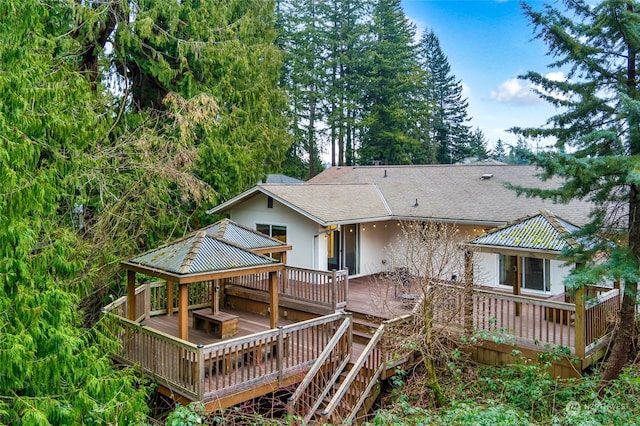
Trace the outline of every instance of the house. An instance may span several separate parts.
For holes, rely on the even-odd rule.
[[[211,213],[228,213],[237,223],[225,219],[161,247],[120,262],[127,273],[127,294],[104,308],[103,312],[120,344],[112,356],[121,364],[134,366],[157,382],[159,391],[183,403],[202,401],[207,411],[228,407],[280,390],[289,391],[288,414],[325,423],[350,422],[373,406],[383,380],[415,363],[414,351],[388,343],[387,338],[398,334],[426,302],[424,295],[439,293],[438,302],[431,305],[434,323],[450,336],[480,336],[470,351],[476,361],[492,364],[513,363],[514,348],[531,360],[551,348],[560,348],[568,357],[552,360],[552,375],[571,378],[604,356],[620,301],[620,288],[595,286],[566,293],[560,282],[569,269],[561,267],[560,251],[575,242],[565,237],[588,219],[588,203],[552,206],[539,200],[520,198],[502,185],[505,181],[528,186],[540,185],[532,166],[466,165],[462,166],[414,166],[331,168],[309,182],[290,184],[261,184],[214,209]],[[389,267],[384,248],[401,234],[402,222],[427,221],[456,225],[466,262],[458,280],[433,280],[408,307],[402,294],[387,290],[398,284],[385,275],[378,284],[388,292],[375,295],[370,291],[375,283],[369,275]],[[553,214],[543,208],[551,207],[562,215]],[[380,297],[384,298],[384,311],[380,311]],[[474,256],[478,267],[469,268]]]
[[[551,210],[569,226],[579,226],[587,223],[591,205],[577,200],[567,204],[556,204],[536,198],[527,198],[506,187],[505,183],[529,187],[554,188],[560,184],[557,180],[541,181],[536,166],[495,164],[466,164],[460,165],[382,166],[331,167],[304,184],[260,184],[212,209],[208,213],[228,215],[232,220],[286,242],[294,248],[289,252],[288,264],[323,270],[348,269],[351,276],[362,276],[385,271],[389,263],[385,247],[397,240],[402,222],[430,221],[458,226],[460,242],[467,242],[494,228],[528,216],[534,211]],[[553,294],[564,292],[560,282],[569,270],[561,267],[560,260],[542,261],[542,274],[550,279],[544,286],[532,284],[531,280],[524,282],[523,290]],[[508,267],[500,255],[485,252],[475,256],[478,267],[488,273],[477,275],[478,284],[494,287],[504,285],[498,270]],[[537,260],[525,261],[529,269],[540,266]]]

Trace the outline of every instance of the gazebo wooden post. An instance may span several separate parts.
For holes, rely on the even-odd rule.
[[[270,311],[270,328],[275,329],[278,324],[279,311],[278,304],[278,297],[277,274],[276,270],[269,272],[269,289]]]
[[[178,308],[178,337],[184,340],[188,340],[188,284],[179,283]]]
[[[513,289],[513,294],[517,296],[521,294],[522,282],[522,256],[516,256],[516,280],[515,285]],[[520,317],[521,311],[521,303],[516,301],[515,306],[515,315]]]
[[[212,295],[213,293],[212,308],[212,314],[214,315],[218,313],[220,308],[220,299],[219,301],[221,287],[220,286],[220,281],[221,280],[217,279],[212,281],[213,290]]]
[[[135,279],[135,271],[127,270],[127,319],[135,322],[136,316],[136,312]]]
[[[166,294],[167,308],[166,306],[167,312],[167,316],[170,317],[173,315],[173,307],[174,303],[173,292],[173,282],[168,280],[166,282]]]

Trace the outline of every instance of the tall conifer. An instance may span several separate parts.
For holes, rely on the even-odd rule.
[[[439,39],[432,30],[425,30],[421,38],[419,46],[421,64],[426,72],[426,102],[431,106],[432,110],[427,128],[430,135],[429,142],[435,145],[437,152],[437,163],[452,163],[460,161],[470,154],[469,139],[471,134],[468,124],[469,118],[467,114],[468,103],[466,99],[462,97],[462,84],[452,73],[448,59],[440,47]]]
[[[550,118],[545,128],[514,129],[517,133],[532,137],[550,137],[556,140],[556,150],[537,154],[534,161],[544,169],[543,177],[559,176],[566,181],[558,191],[523,190],[530,194],[561,201],[577,198],[589,199],[596,204],[591,221],[580,234],[581,247],[566,254],[583,266],[575,269],[566,284],[570,289],[597,283],[604,279],[620,281],[624,288],[622,307],[615,332],[612,350],[602,380],[603,387],[621,371],[633,346],[638,282],[640,278],[640,180],[638,157],[640,153],[640,94],[637,87],[640,44],[640,3],[632,0],[605,0],[594,6],[583,0],[566,0],[562,9],[548,4],[542,11],[525,4],[525,12],[535,26],[537,37],[545,41],[555,61],[553,65],[570,69],[565,81],[553,81],[536,72],[529,72],[525,77],[540,87],[540,95],[560,109],[558,114]],[[620,244],[611,244],[598,237],[604,234]],[[597,262],[601,253],[607,254],[605,261]]]
[[[404,14],[399,0],[378,0],[373,7],[372,40],[368,51],[366,72],[367,83],[364,87],[364,116],[362,122],[362,141],[359,153],[360,163],[364,165],[379,162],[386,164],[409,164],[413,162],[413,153],[419,150],[419,143],[413,131],[417,122],[415,101],[422,79],[421,71],[416,59],[417,53],[414,41],[415,29]]]

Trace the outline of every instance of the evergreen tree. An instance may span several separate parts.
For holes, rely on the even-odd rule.
[[[362,104],[362,89],[364,80],[360,73],[364,66],[363,62],[367,27],[364,20],[371,16],[370,1],[360,0],[328,0],[321,3],[320,7],[327,21],[326,30],[326,37],[329,48],[327,54],[328,83],[326,87],[326,95],[328,99],[326,116],[329,128],[331,153],[331,162],[333,166],[338,165],[353,164],[353,147],[356,137],[356,116]]]
[[[135,21],[119,22],[114,41],[115,62],[125,64],[120,69],[124,80],[131,86],[134,107],[164,110],[164,98],[168,92],[176,93],[186,99],[205,93],[217,100],[218,112],[207,118],[216,125],[210,126],[207,132],[196,132],[194,142],[199,151],[197,174],[214,188],[217,201],[224,200],[252,186],[268,172],[279,169],[290,142],[286,135],[286,124],[283,113],[286,108],[286,97],[277,87],[281,69],[281,54],[274,43],[276,38],[274,6],[272,2],[261,0],[170,1],[162,0],[137,1],[126,10],[126,16],[135,16]]]
[[[83,329],[78,293],[87,270],[93,268],[89,248],[72,226],[71,213],[66,207],[75,194],[78,175],[87,154],[109,129],[108,111],[94,94],[95,79],[90,71],[80,72],[79,44],[70,35],[75,11],[71,2],[46,3],[36,0],[11,0],[0,3],[0,89],[4,95],[0,107],[0,271],[0,366],[0,423],[33,425],[64,424],[140,424],[146,411],[145,390],[131,370],[116,370],[110,365],[108,340],[98,329]]]
[[[515,146],[509,146],[509,152],[507,156],[505,161],[510,164],[531,164],[531,158],[534,154],[525,140],[521,138],[519,138]]]
[[[373,38],[369,50],[367,75],[368,79],[364,94],[364,116],[362,122],[362,142],[359,153],[360,164],[370,164],[376,160],[386,164],[408,164],[413,162],[412,155],[420,149],[418,140],[413,135],[417,120],[417,109],[416,100],[422,79],[422,73],[416,60],[417,52],[413,40],[415,33],[414,27],[406,18],[400,4],[400,0],[378,0],[373,9]]]
[[[279,4],[279,13],[284,15],[279,19],[281,23],[282,39],[286,51],[283,84],[288,93],[290,102],[291,128],[293,143],[290,149],[289,159],[301,158],[308,169],[305,177],[311,178],[321,170],[320,162],[321,144],[327,99],[324,92],[327,82],[326,58],[327,54],[326,32],[324,28],[326,23],[318,0],[289,0],[291,2]]]
[[[439,40],[433,31],[425,30],[419,43],[420,61],[422,66],[426,72],[426,102],[431,106],[432,110],[427,129],[430,133],[430,143],[435,144],[437,151],[437,162],[442,163],[452,163],[460,161],[470,154],[469,144],[470,132],[467,123],[469,119],[467,112],[467,100],[462,98],[462,85],[451,72],[451,68],[447,58],[441,49]]]
[[[500,139],[498,139],[491,155],[491,159],[492,158],[498,161],[505,162],[507,158],[507,155],[505,146],[504,142]]]
[[[481,129],[477,127],[476,129],[471,132],[468,143],[469,147],[469,155],[478,159],[479,160],[484,160],[489,158],[489,154],[487,146],[487,140],[484,134]]]
[[[624,288],[623,301],[610,355],[602,379],[602,388],[621,371],[634,344],[634,338],[640,251],[640,182],[637,159],[640,154],[640,94],[637,87],[638,55],[640,48],[640,3],[633,1],[605,0],[594,5],[582,0],[564,1],[565,9],[549,6],[540,11],[525,5],[525,12],[535,26],[538,37],[546,42],[550,52],[556,59],[553,65],[569,67],[568,81],[553,81],[536,72],[529,72],[525,77],[543,89],[541,96],[560,108],[560,112],[549,120],[547,127],[536,129],[513,129],[524,136],[556,138],[557,151],[539,153],[534,159],[544,170],[543,177],[559,176],[566,181],[557,192],[529,189],[523,192],[561,201],[577,198],[589,199],[596,205],[591,222],[582,229],[579,249],[566,253],[583,266],[575,270],[566,284],[570,289],[597,283],[604,278],[622,281]],[[613,245],[598,238],[602,231],[622,244]],[[600,253],[607,253],[606,259],[596,263]]]

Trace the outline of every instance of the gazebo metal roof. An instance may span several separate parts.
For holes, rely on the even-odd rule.
[[[251,229],[234,222],[229,219],[223,219],[215,223],[201,229],[209,235],[218,238],[236,245],[242,247],[253,250],[268,249],[273,252],[277,252],[290,249],[290,246],[283,242]]]
[[[467,245],[489,249],[494,248],[496,251],[500,249],[531,250],[559,254],[565,249],[576,245],[576,241],[570,235],[581,228],[545,210],[538,212],[492,230],[485,234],[470,241]]]
[[[134,258],[129,262],[182,275],[242,268],[255,266],[268,265],[274,263],[272,259],[232,244],[211,235],[205,230],[201,230],[182,239]]]

